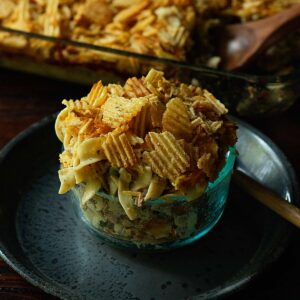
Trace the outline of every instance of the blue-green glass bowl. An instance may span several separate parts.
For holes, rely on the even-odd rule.
[[[184,246],[193,243],[209,232],[220,219],[224,210],[227,198],[233,169],[236,156],[236,152],[235,148],[231,148],[228,152],[226,162],[218,177],[214,182],[210,183],[202,196],[196,200],[190,201],[185,197],[179,196],[162,197],[158,199],[153,199],[146,202],[143,206],[136,209],[138,216],[135,220],[131,221],[127,216],[116,196],[109,195],[100,191],[89,201],[87,205],[82,206],[81,199],[83,191],[83,185],[78,185],[73,188],[70,194],[72,198],[77,216],[82,219],[91,231],[106,242],[114,246],[133,249],[139,249],[145,251],[164,251]]]

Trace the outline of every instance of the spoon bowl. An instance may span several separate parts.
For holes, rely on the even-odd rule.
[[[288,35],[292,33],[298,29],[300,24],[300,4],[297,4],[275,15],[258,21],[249,22],[244,24],[235,24],[227,26],[217,33],[219,44],[219,53],[222,61],[221,66],[225,69],[232,71],[233,70],[239,70],[248,66],[266,50]]]

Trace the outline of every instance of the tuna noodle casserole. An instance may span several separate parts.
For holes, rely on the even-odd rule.
[[[55,127],[57,136],[63,144],[64,151],[60,154],[61,167],[59,171],[59,176],[61,184],[59,193],[65,193],[71,189],[79,200],[81,207],[93,226],[106,233],[122,239],[128,239],[138,244],[158,244],[188,237],[194,233],[203,217],[198,215],[200,205],[209,205],[202,196],[209,183],[216,179],[225,162],[229,148],[236,143],[236,125],[226,117],[227,109],[208,91],[195,86],[165,79],[163,73],[152,69],[144,78],[129,78],[123,86],[116,84],[102,85],[101,81],[95,84],[88,95],[79,100],[62,100],[66,108],[61,111],[57,118]],[[184,197],[185,203],[180,202]]]

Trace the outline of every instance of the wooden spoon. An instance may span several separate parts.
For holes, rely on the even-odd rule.
[[[218,33],[219,45],[219,52],[222,59],[222,67],[228,70],[233,70],[240,69],[248,65],[264,51],[276,43],[289,34],[299,29],[300,23],[300,4],[297,4],[273,16],[257,21],[250,22],[243,24],[239,24],[229,25],[224,28]]]
[[[300,228],[300,209],[292,204],[288,202],[266,187],[256,181],[239,170],[235,170],[232,178],[234,183],[235,183],[253,197],[260,202],[291,223]]]

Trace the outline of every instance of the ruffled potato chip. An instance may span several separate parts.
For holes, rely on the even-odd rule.
[[[79,116],[92,117],[94,114],[89,103],[84,100],[63,100],[62,103],[63,104],[66,106],[69,112],[73,112]]]
[[[147,132],[162,127],[162,116],[164,109],[158,100],[156,96],[153,96],[148,98],[148,103],[143,107],[139,113],[132,121],[132,123],[130,127],[135,134],[140,137],[144,138]]]
[[[154,69],[151,69],[145,78],[145,81],[144,79],[147,88],[155,95],[159,94],[158,93],[157,86],[159,81],[163,79],[163,72],[158,71]]]
[[[113,166],[126,168],[135,166],[138,162],[138,160],[131,144],[130,143],[130,138],[127,133],[116,134],[114,133],[109,133],[102,147],[105,154],[107,158]]]
[[[103,118],[103,122],[112,127],[115,128],[128,123],[137,115],[148,102],[148,98],[144,97],[128,99],[123,97],[110,97],[105,103],[102,107]]]
[[[153,132],[149,132],[148,136],[149,140],[152,145],[154,150],[150,152],[145,151],[143,154],[143,159],[145,163],[149,165],[156,174],[163,178],[168,178],[172,182],[174,182],[178,176],[185,172],[190,165],[190,160],[184,150],[172,134],[168,132],[158,133]]]
[[[124,86],[125,94],[126,96],[131,98],[142,97],[149,95],[150,93],[145,86],[142,79],[138,79],[135,77],[131,78],[129,78],[126,82]]]
[[[162,122],[163,130],[171,132],[177,139],[182,139],[190,140],[192,135],[192,128],[191,123],[188,112],[186,106],[180,98],[173,98],[167,103],[166,108],[167,108],[163,115]]]
[[[92,88],[90,92],[86,98],[86,100],[91,106],[96,107],[100,107],[104,104],[108,97],[108,94],[107,87],[103,86],[102,82],[100,81],[96,83],[95,83]]]

